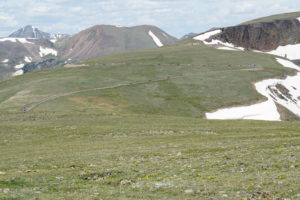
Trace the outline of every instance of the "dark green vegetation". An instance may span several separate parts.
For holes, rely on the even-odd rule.
[[[204,113],[221,107],[244,104],[262,100],[253,87],[252,83],[267,78],[283,76],[294,71],[283,67],[276,62],[274,56],[250,52],[223,51],[204,46],[196,41],[186,40],[175,45],[157,49],[125,53],[96,58],[74,65],[29,73],[0,83],[0,199],[166,199],[254,199],[263,198],[270,199],[299,198],[299,164],[300,124],[284,122],[279,123],[248,121],[208,121],[203,119]],[[20,111],[20,109],[48,96],[94,88],[114,86],[120,84],[125,86],[110,89],[84,92],[58,98],[44,103],[27,112]],[[144,81],[144,84],[130,84]]]
[[[32,71],[44,69],[51,68],[61,65],[64,65],[65,63],[65,61],[59,60],[55,57],[53,56],[47,56],[41,61],[37,62],[33,62],[26,64],[25,65],[23,68],[24,73],[32,72]]]
[[[291,13],[287,13],[275,15],[270,16],[266,17],[264,17],[253,20],[242,23],[242,25],[254,23],[261,22],[270,22],[276,20],[284,19],[295,18],[293,19],[300,17],[300,12],[295,12]]]

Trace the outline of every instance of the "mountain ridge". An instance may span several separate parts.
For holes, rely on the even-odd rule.
[[[206,32],[195,37],[196,38],[199,36],[202,41],[206,44],[220,48],[231,50],[235,49],[256,51],[268,53],[287,58],[292,60],[296,60],[300,59],[300,53],[296,53],[300,51],[300,16],[299,18],[296,12],[296,18],[281,18],[277,19],[275,18],[277,15],[265,18],[268,19],[272,19],[272,21],[269,20],[265,21],[260,19],[259,22],[254,22],[257,21],[253,19],[254,23],[247,23],[234,26],[219,28],[213,31],[208,31]],[[208,35],[202,39],[201,39],[201,36]],[[291,14],[295,15],[295,13]]]
[[[77,60],[86,59],[97,56],[120,52],[151,48],[160,47],[158,46],[173,44],[177,39],[169,34],[154,26],[148,25],[144,25],[129,27],[121,27],[110,25],[95,25],[76,34],[71,37],[67,42],[66,47],[63,53],[63,57],[66,59]]]

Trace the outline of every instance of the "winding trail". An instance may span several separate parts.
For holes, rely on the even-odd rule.
[[[128,83],[119,84],[112,86],[103,87],[87,89],[74,91],[73,92],[63,93],[47,97],[44,98],[28,106],[22,108],[21,111],[25,111],[25,112],[29,111],[33,109],[39,105],[52,100],[62,97],[68,96],[79,93],[93,91],[101,90],[112,89],[128,86],[135,85],[139,85],[144,84],[157,82],[170,80],[172,79],[183,78],[187,77],[203,75],[205,73],[214,73],[227,72],[242,71],[246,71],[244,70],[250,71],[254,69],[235,69],[231,70],[220,70],[203,72],[200,74],[183,75],[179,76],[172,76],[165,78],[153,80],[141,81],[142,82]]]
[[[92,91],[101,90],[112,89],[126,86],[133,85],[138,85],[143,84],[156,82],[169,80],[169,78],[166,78],[164,79],[150,80],[141,82],[129,83],[125,83],[112,86],[103,87],[97,88],[87,89],[81,90],[65,93],[55,95],[44,98],[28,106],[21,109],[23,111],[29,111],[36,107],[37,106],[48,101],[56,99],[60,97],[68,96],[71,95],[79,93]]]

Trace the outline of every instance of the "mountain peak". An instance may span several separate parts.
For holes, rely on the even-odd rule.
[[[9,37],[20,38],[31,38],[46,39],[50,39],[50,34],[42,31],[35,27],[31,25],[26,25],[26,26],[11,34]]]

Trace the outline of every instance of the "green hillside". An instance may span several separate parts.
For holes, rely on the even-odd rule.
[[[266,17],[264,17],[253,20],[242,23],[241,25],[252,24],[250,23],[264,22],[268,22],[281,19],[296,18],[300,17],[300,12],[294,12],[292,13],[287,13],[275,15],[270,16]]]
[[[260,53],[216,50],[191,40],[184,40],[176,45],[150,50],[117,54],[91,59],[77,64],[34,72],[0,82],[0,199],[70,199],[74,200],[115,199],[283,199],[297,199],[299,195],[299,166],[300,124],[287,122],[227,121],[211,121],[203,119],[205,112],[226,106],[246,104],[262,100],[253,87],[252,83],[266,78],[281,77],[294,71],[279,65],[273,56]],[[42,103],[25,112],[20,110],[50,96],[49,100]]]
[[[104,113],[158,114],[165,115],[203,117],[205,112],[222,107],[249,103],[263,99],[254,89],[252,83],[264,79],[283,75],[294,71],[283,67],[276,62],[273,56],[249,52],[243,52],[223,51],[204,46],[200,44],[196,46],[176,45],[158,49],[118,54],[93,59],[80,63],[83,67],[67,68],[63,67],[26,74],[24,76],[1,82],[0,105],[1,110],[19,111],[20,109],[48,96],[88,89],[115,86],[121,84],[129,85],[112,89],[79,93],[63,97],[42,104],[33,109],[39,111],[59,111],[63,110],[70,111],[85,111],[90,109],[95,112]],[[142,84],[134,84],[138,82],[146,82]],[[256,64],[256,69],[250,66]],[[161,80],[154,82],[147,82],[150,81]]]

